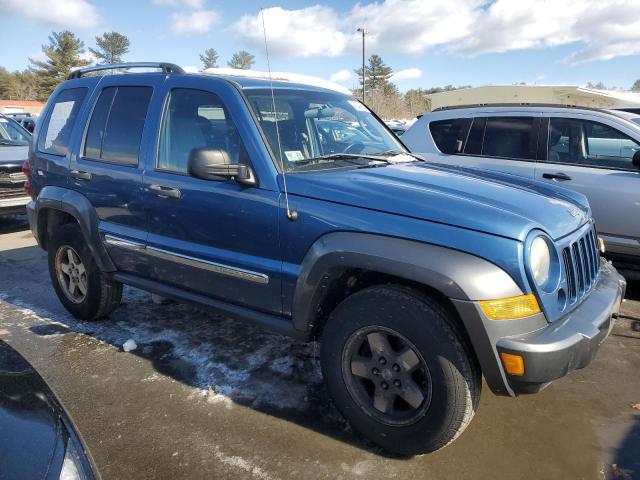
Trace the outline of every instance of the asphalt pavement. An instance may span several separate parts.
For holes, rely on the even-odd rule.
[[[103,479],[223,478],[246,479],[456,478],[640,479],[640,411],[632,407],[640,402],[640,282],[630,283],[618,323],[591,366],[556,382],[539,394],[512,399],[495,396],[485,387],[477,416],[469,427],[453,445],[433,454],[406,459],[389,455],[358,437],[327,399],[319,370],[317,346],[269,334],[212,312],[182,304],[155,304],[148,293],[126,288],[123,305],[108,319],[85,324],[70,317],[59,303],[50,284],[45,253],[36,246],[24,218],[0,219],[0,338],[25,356],[48,382],[75,423]],[[123,345],[136,347],[125,353]]]

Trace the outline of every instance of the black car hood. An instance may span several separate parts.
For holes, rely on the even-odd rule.
[[[44,381],[25,359],[7,344],[0,339],[0,478],[50,479],[58,477],[70,436],[75,434],[65,413]]]

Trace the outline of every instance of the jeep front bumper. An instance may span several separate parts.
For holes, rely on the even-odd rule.
[[[603,261],[598,282],[583,302],[568,314],[543,328],[523,335],[505,337],[498,340],[496,345],[498,353],[507,353],[521,356],[524,361],[524,375],[506,375],[509,383],[515,393],[529,393],[538,391],[551,381],[564,376],[573,370],[586,367],[593,359],[601,344],[609,334],[612,328],[625,292],[626,282],[608,262]]]

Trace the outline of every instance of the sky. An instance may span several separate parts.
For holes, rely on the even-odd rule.
[[[256,56],[255,70],[267,70],[260,7],[264,8],[264,17],[272,70],[308,74],[335,81],[351,89],[359,84],[353,70],[361,65],[362,39],[356,28],[366,28],[365,46],[366,56],[377,52],[395,73],[394,81],[402,92],[412,88],[457,85],[511,84],[515,83],[579,85],[602,82],[608,87],[629,88],[640,75],[640,0],[388,0],[352,2],[333,0],[320,3],[311,1],[282,1],[271,5],[265,2],[216,0],[0,0],[0,31],[4,40],[0,44],[0,65],[10,70],[24,69],[29,65],[28,58],[43,59],[41,49],[51,31],[72,30],[87,46],[95,46],[95,36],[114,29],[130,38],[131,46],[126,61],[166,61],[189,67],[202,67],[198,55],[211,46],[219,52],[219,66],[224,66],[234,52],[244,48]]]

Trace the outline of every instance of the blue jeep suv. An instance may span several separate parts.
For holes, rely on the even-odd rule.
[[[186,73],[174,65],[145,63],[95,67],[74,72],[52,95],[35,130],[28,167],[33,200],[27,205],[31,229],[48,256],[51,280],[61,302],[75,317],[91,321],[107,315],[120,304],[123,283],[178,300],[209,306],[284,335],[320,342],[323,377],[335,404],[357,431],[386,449],[408,455],[438,450],[454,440],[471,420],[479,404],[482,376],[495,394],[514,396],[538,391],[552,381],[588,364],[610,331],[625,291],[625,282],[599,254],[598,241],[589,206],[584,195],[531,180],[428,163],[412,155],[371,111],[345,92],[290,78]],[[345,129],[318,128],[329,121],[345,123]],[[117,74],[99,75],[106,68],[117,68]]]

